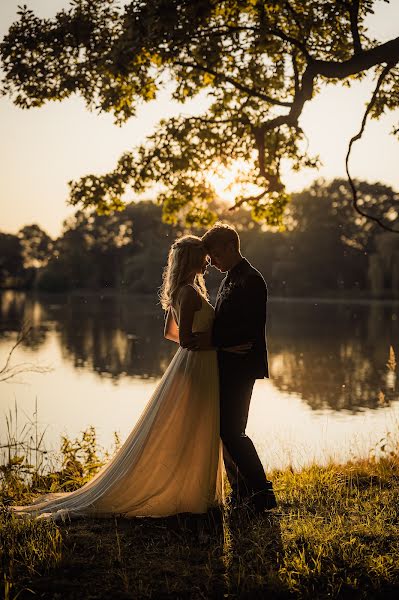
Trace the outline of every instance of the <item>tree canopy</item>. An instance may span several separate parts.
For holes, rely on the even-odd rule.
[[[366,31],[365,20],[384,0],[160,0],[128,0],[121,5],[117,0],[71,0],[69,8],[61,11],[52,19],[40,19],[26,5],[19,9],[19,18],[10,28],[1,45],[1,54],[4,71],[1,88],[20,108],[39,106],[49,100],[62,100],[76,93],[83,97],[89,109],[113,113],[116,123],[121,124],[136,114],[139,105],[156,99],[160,91],[171,86],[172,98],[182,103],[205,90],[212,102],[202,115],[162,119],[147,140],[123,154],[112,172],[102,175],[89,175],[70,183],[70,203],[82,207],[94,207],[104,214],[124,207],[123,196],[127,189],[142,194],[155,183],[160,184],[157,200],[162,203],[164,218],[170,222],[180,219],[188,225],[209,225],[216,216],[211,208],[217,194],[206,174],[221,167],[231,167],[238,159],[248,166],[237,177],[244,191],[235,198],[235,206],[248,205],[255,219],[265,220],[269,225],[279,225],[289,198],[281,174],[282,161],[288,160],[293,170],[318,166],[318,158],[308,155],[305,134],[299,122],[303,109],[328,82],[344,81],[348,85],[372,72],[376,86],[363,120],[362,129],[353,141],[361,136],[367,117],[378,118],[386,111],[399,107],[399,37],[380,44]],[[399,214],[398,207],[369,207],[354,189],[355,208],[391,229]],[[244,193],[250,183],[255,184],[257,192]]]

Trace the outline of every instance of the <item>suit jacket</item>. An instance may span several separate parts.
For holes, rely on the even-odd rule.
[[[266,337],[265,329],[266,322],[267,287],[262,274],[244,258],[235,266],[231,269],[221,283],[216,299],[215,312],[215,317],[212,334],[212,344],[218,348],[218,360],[220,369],[234,370],[256,378],[269,377]],[[220,348],[241,344],[249,341],[253,343],[251,350],[245,355],[238,355],[220,350]]]

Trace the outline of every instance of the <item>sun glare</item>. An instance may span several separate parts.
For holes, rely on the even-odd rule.
[[[253,178],[250,174],[250,165],[244,161],[234,161],[230,167],[217,166],[206,174],[206,180],[211,184],[220,200],[230,205],[232,205],[244,196],[245,197],[255,196],[261,193],[264,189],[252,182]],[[285,184],[288,192],[299,190],[311,184],[318,172],[311,169],[304,169],[299,172],[294,172],[290,167],[290,161],[285,161],[282,165],[282,170],[281,174],[283,183]]]
[[[244,161],[236,161],[228,168],[219,166],[206,174],[207,181],[211,184],[220,200],[232,205],[243,196],[245,197],[259,194],[262,191],[260,187],[253,183],[251,183],[251,179],[249,174],[250,170],[250,165]]]

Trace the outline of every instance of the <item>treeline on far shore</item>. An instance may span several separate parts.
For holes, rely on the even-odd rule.
[[[363,218],[353,209],[352,196],[346,180],[336,179],[330,182],[317,180],[308,188],[294,195],[286,214],[282,231],[272,230],[252,220],[249,212],[243,208],[233,211],[220,210],[222,220],[235,226],[240,232],[243,253],[264,274],[270,293],[280,296],[354,296],[391,298],[399,297],[399,235],[382,230],[374,221]],[[26,225],[16,235],[0,231],[0,287],[55,292],[66,292],[80,288],[96,290],[107,288],[117,291],[124,290],[137,293],[155,293],[160,284],[162,272],[170,245],[176,237],[187,232],[180,226],[174,226],[161,221],[162,208],[150,199],[128,204],[125,210],[107,216],[77,211],[71,218],[64,221],[61,235],[54,240],[37,224]],[[391,214],[393,219],[397,219],[398,196],[392,188],[383,184],[358,181],[357,185],[363,210],[374,215]],[[211,288],[215,286],[219,278],[211,269],[209,284]],[[195,234],[202,235],[202,230],[193,230]]]

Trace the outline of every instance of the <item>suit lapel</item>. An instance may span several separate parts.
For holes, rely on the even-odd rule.
[[[218,290],[215,305],[215,313],[219,310],[220,306],[222,292],[224,288],[225,283],[227,278],[227,275],[222,281]]]
[[[223,291],[227,283],[233,281],[231,277],[228,273],[222,281],[217,294],[215,305],[215,314],[219,310],[222,299]],[[234,276],[235,278],[244,276],[248,272],[248,268],[250,264],[244,257],[241,262],[234,269]]]

